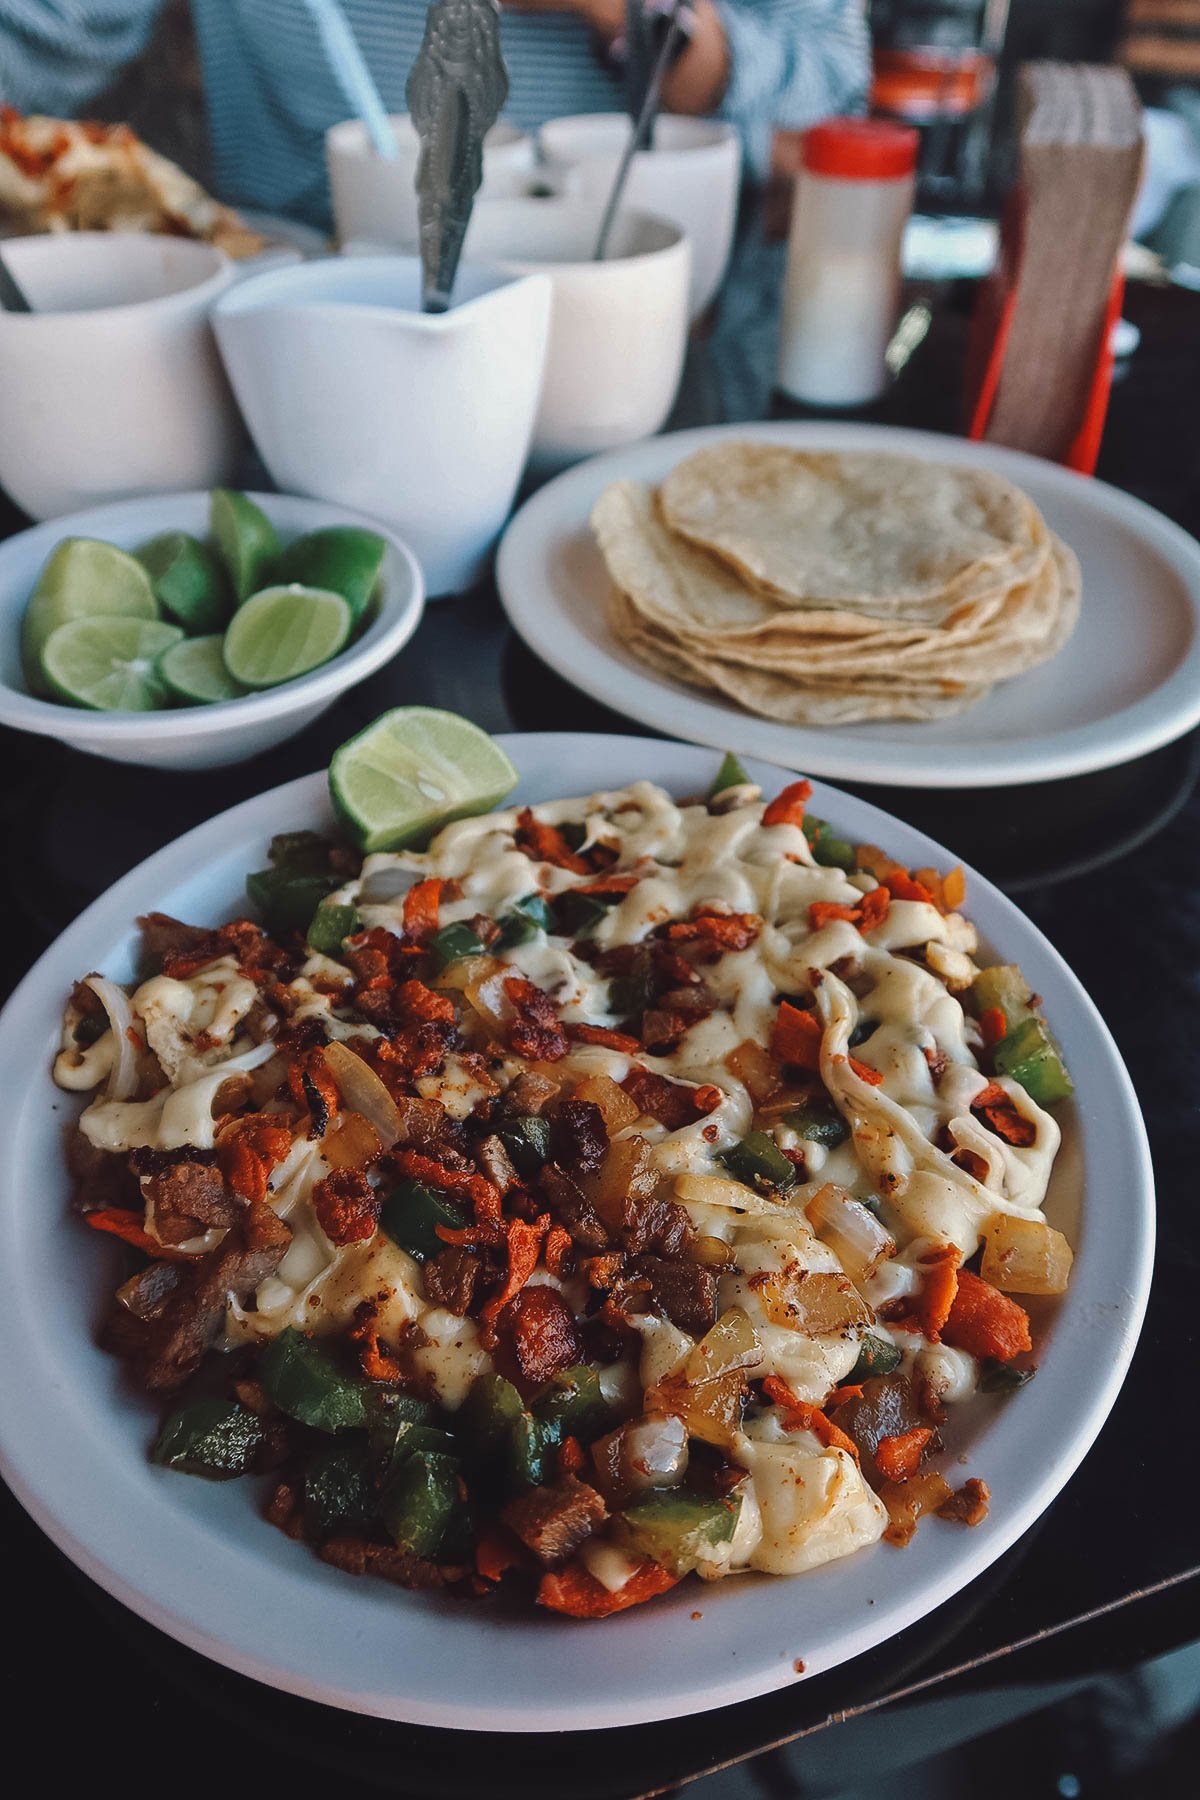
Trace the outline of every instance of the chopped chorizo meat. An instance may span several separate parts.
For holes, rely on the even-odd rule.
[[[374,1235],[381,1207],[381,1199],[362,1170],[346,1168],[336,1170],[315,1184],[312,1197],[314,1209],[322,1230],[331,1243],[339,1246],[368,1239]]]
[[[713,961],[728,952],[744,950],[759,937],[763,922],[757,915],[719,912],[710,908],[696,907],[690,920],[672,922],[661,928],[663,936],[672,944],[692,943],[699,946],[703,960]]]
[[[128,1157],[118,1152],[110,1152],[96,1148],[76,1125],[68,1132],[66,1140],[66,1158],[69,1172],[75,1185],[74,1204],[79,1210],[141,1207],[141,1194]]]
[[[557,1289],[542,1284],[524,1287],[509,1303],[498,1320],[497,1331],[501,1346],[510,1354],[524,1384],[530,1388],[541,1386],[560,1370],[580,1361],[581,1342],[572,1312]]]
[[[596,1172],[603,1161],[609,1142],[603,1114],[599,1106],[590,1101],[570,1100],[562,1103],[554,1118],[553,1139],[559,1163],[573,1173],[583,1175]]]
[[[1027,1147],[1035,1142],[1037,1134],[1035,1123],[1021,1115],[1012,1097],[996,1082],[991,1082],[971,1101],[971,1112],[982,1119],[989,1128],[1008,1143],[1018,1147]]]
[[[510,1502],[501,1515],[505,1523],[545,1567],[553,1567],[566,1561],[607,1517],[607,1508],[599,1493],[572,1474],[567,1474],[553,1486],[540,1486]]]
[[[693,1263],[647,1255],[637,1256],[633,1266],[636,1274],[648,1280],[650,1297],[655,1308],[683,1330],[699,1339],[717,1320],[717,1277],[712,1269]]]
[[[591,873],[588,863],[583,857],[572,851],[563,834],[558,828],[538,820],[529,808],[524,808],[518,816],[515,838],[516,847],[534,861],[546,862],[576,874],[587,875]]]
[[[141,934],[142,955],[147,965],[160,969],[168,956],[177,957],[194,954],[209,942],[212,933],[205,928],[191,926],[164,913],[152,912],[137,919]]]
[[[514,1007],[515,1016],[509,1028],[509,1042],[514,1052],[538,1061],[556,1061],[568,1052],[568,1040],[559,1020],[556,1006],[550,995],[523,977],[509,977],[504,982],[504,991]]]
[[[219,1170],[211,1164],[182,1161],[146,1178],[145,1194],[153,1209],[155,1232],[164,1244],[180,1244],[212,1227],[228,1227],[234,1223],[243,1206],[227,1186]]]
[[[539,1115],[548,1102],[560,1091],[558,1083],[536,1072],[527,1070],[518,1075],[506,1092],[504,1099],[505,1109],[514,1113],[528,1115]]]

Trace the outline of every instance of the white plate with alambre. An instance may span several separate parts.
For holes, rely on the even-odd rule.
[[[119,1277],[117,1257],[70,1213],[61,1134],[80,1104],[50,1081],[64,1001],[74,980],[91,969],[127,981],[137,954],[136,915],[156,909],[205,925],[242,914],[246,872],[261,867],[273,833],[333,826],[323,777],[312,774],[230,810],[151,857],[93,904],[37,963],[0,1016],[0,1077],[6,1102],[0,1149],[0,1260],[7,1294],[0,1312],[0,1471],[37,1522],[88,1576],[152,1624],[224,1665],[296,1695],[368,1714],[441,1728],[535,1732],[623,1726],[687,1715],[778,1690],[871,1649],[966,1589],[1036,1521],[1082,1460],[1112,1406],[1130,1361],[1148,1294],[1153,1235],[1152,1179],[1145,1132],[1127,1072],[1094,1004],[1046,940],[996,888],[968,873],[966,902],[990,956],[1019,963],[1038,994],[1076,1080],[1076,1097],[1057,1110],[1064,1137],[1045,1210],[1076,1246],[1070,1291],[1035,1317],[1037,1377],[1010,1398],[985,1394],[953,1410],[946,1434],[955,1477],[981,1476],[993,1494],[989,1518],[974,1528],[928,1519],[905,1550],[881,1544],[798,1577],[741,1576],[703,1587],[692,1577],[652,1603],[597,1623],[410,1592],[336,1571],[262,1520],[262,1494],[250,1480],[211,1485],[149,1464],[156,1412],[95,1342],[96,1323]],[[642,738],[545,734],[500,739],[520,770],[519,803],[587,793],[650,777],[679,798],[709,788],[719,760],[711,750]],[[907,865],[949,867],[952,859],[928,839],[860,800],[817,786],[811,806],[852,840],[880,843]],[[790,778],[782,769],[752,761],[748,774],[772,794]]]
[[[565,679],[619,713],[669,733],[849,781],[934,788],[1018,785],[1067,777],[1125,762],[1174,740],[1200,721],[1200,546],[1181,528],[1125,492],[1026,454],[951,437],[870,424],[787,422],[705,428],[661,436],[576,466],[537,492],[511,521],[500,546],[496,572],[501,598],[511,623],[540,658]],[[812,728],[782,725],[653,671],[618,642],[607,621],[609,578],[588,523],[593,504],[611,481],[658,483],[687,456],[722,439],[782,443],[804,450],[891,452],[997,472],[1025,490],[1080,559],[1083,581],[1081,620],[1066,647],[1046,665],[1003,683],[961,716],[930,722],[899,721]]]

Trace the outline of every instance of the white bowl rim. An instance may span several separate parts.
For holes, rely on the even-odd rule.
[[[6,258],[17,252],[13,274],[20,279],[19,265],[22,248],[99,242],[119,250],[129,243],[186,246],[185,254],[200,250],[217,259],[216,267],[202,280],[164,294],[98,307],[70,307],[25,313],[4,311],[2,315],[5,329],[29,330],[46,329],[54,321],[102,320],[117,317],[125,317],[152,308],[162,310],[193,306],[199,300],[217,296],[227,288],[236,269],[232,259],[219,246],[200,240],[146,232],[77,231],[73,232],[28,234],[3,240]],[[65,254],[59,248],[47,251],[50,256]]]
[[[264,288],[282,290],[266,303],[274,310],[290,308],[310,314],[329,312],[352,314],[355,318],[392,322],[402,318],[406,328],[443,335],[461,328],[480,304],[504,289],[526,283],[547,282],[547,278],[537,271],[523,272],[489,261],[462,263],[477,275],[496,277],[494,285],[455,304],[443,313],[424,312],[330,295],[317,299],[304,298],[304,288],[321,272],[334,268],[346,272],[358,261],[379,265],[402,264],[406,270],[421,269],[420,257],[416,254],[397,251],[390,254],[348,258],[339,253],[261,270],[234,283],[220,294],[211,312],[219,341],[222,326],[256,312]]]
[[[669,131],[682,127],[686,133],[695,129],[697,141],[669,146],[663,144],[636,154],[660,162],[675,157],[689,157],[726,148],[731,143],[741,143],[738,128],[728,120],[665,112],[658,122]],[[565,161],[586,161],[613,154],[608,150],[581,151],[573,157],[569,146],[552,146],[551,139],[557,128],[596,127],[598,122],[616,121],[629,124],[628,114],[615,110],[564,115],[542,122],[536,133],[537,142],[553,159]]]
[[[667,241],[620,255],[607,255],[600,263],[589,257],[558,261],[544,257],[526,257],[492,249],[478,261],[464,254],[464,267],[502,269],[522,274],[569,275],[589,279],[602,278],[605,271],[680,257],[691,241],[687,232],[677,223],[647,209],[621,207],[614,219],[652,226],[665,235]],[[577,199],[566,195],[550,197],[520,196],[481,197],[476,203],[475,216],[499,217],[506,209],[528,217],[533,207],[560,218],[568,216],[593,221],[597,229],[606,211],[606,202]]]
[[[364,121],[356,116],[337,121],[326,129],[324,136],[327,147],[336,149],[339,154],[348,153],[357,157],[357,152],[371,148],[368,129]],[[484,155],[514,150],[533,143],[534,135],[521,127],[514,120],[501,116],[490,128],[485,137]],[[407,112],[393,112],[386,115],[389,126],[411,126],[411,114]],[[496,132],[505,134],[496,142],[487,142]],[[416,135],[414,126],[411,133],[415,141]],[[402,143],[401,148],[411,147]]]
[[[300,495],[246,491],[249,499],[269,512],[272,502],[282,500],[337,513],[339,522],[360,525],[383,537],[400,557],[408,579],[408,596],[384,597],[377,616],[358,641],[311,672],[273,688],[255,691],[231,700],[150,712],[98,711],[40,699],[0,681],[0,723],[69,742],[78,737],[96,744],[114,739],[151,743],[165,730],[175,739],[203,736],[270,721],[338,695],[381,667],[401,646],[418,620],[426,598],[423,572],[413,552],[386,524],[353,510]],[[5,549],[35,532],[66,537],[91,535],[85,528],[89,519],[126,507],[133,509],[170,500],[185,502],[208,497],[209,489],[139,496],[42,522],[0,543],[0,573]]]

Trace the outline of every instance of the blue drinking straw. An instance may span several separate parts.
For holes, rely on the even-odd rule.
[[[397,143],[380,95],[338,0],[304,0],[317,25],[325,52],[344,95],[365,126],[378,156],[386,160],[395,160],[398,154]]]

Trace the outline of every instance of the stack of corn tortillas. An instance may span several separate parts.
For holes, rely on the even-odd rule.
[[[965,711],[995,684],[1044,662],[1065,644],[1077,621],[1082,592],[1074,553],[1050,532],[1033,501],[1008,481],[987,471],[880,453],[807,453],[774,444],[729,442],[700,451],[677,467],[657,491],[629,481],[610,485],[593,508],[592,524],[612,580],[611,621],[619,640],[660,673],[723,695],[749,710],[791,724],[829,724],[890,718],[929,720]]]

